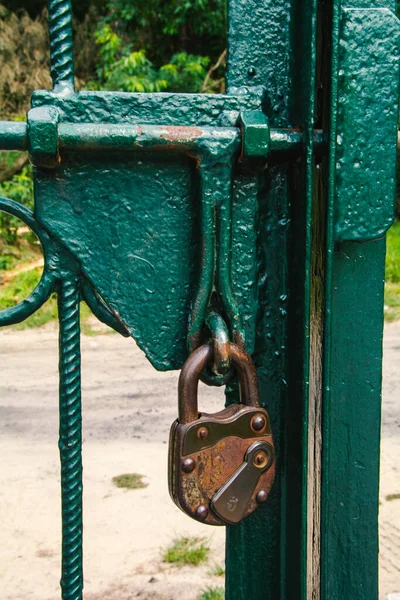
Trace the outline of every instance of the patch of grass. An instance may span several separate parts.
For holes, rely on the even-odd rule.
[[[384,301],[385,305],[385,319],[388,321],[394,321],[400,319],[400,283],[385,282],[385,297]]]
[[[202,563],[207,562],[210,550],[206,538],[196,537],[181,537],[173,541],[172,545],[163,552],[163,561],[169,563],[175,564],[180,567],[186,565],[197,566]]]
[[[400,221],[397,221],[389,230],[387,236],[386,264],[385,275],[385,319],[388,321],[400,320]]]
[[[20,272],[2,284],[0,279],[0,310],[9,308],[19,303],[29,295],[40,281],[42,270],[41,266],[32,269]],[[16,329],[22,329],[39,327],[58,318],[57,295],[53,294],[45,304],[36,312],[24,321],[12,326]],[[97,335],[104,332],[104,327],[98,328],[91,327],[90,318],[93,314],[85,302],[81,302],[80,308],[82,333],[86,335]]]
[[[397,500],[395,499],[400,499],[400,493],[393,493],[395,494],[391,494],[387,495],[385,499],[388,501]]]
[[[0,310],[12,307],[26,298],[31,293],[38,283],[41,277],[42,269],[39,267],[27,271],[23,271],[17,274],[6,283],[0,286]],[[32,327],[38,327],[57,317],[57,303],[55,295],[52,295],[48,302],[43,305],[39,310],[23,322],[15,325],[15,329],[22,329]]]
[[[133,473],[131,474],[123,474],[112,478],[112,482],[119,488],[132,489],[139,489],[146,488],[149,484],[143,481],[144,475]]]
[[[18,243],[13,245],[7,244],[3,235],[0,226],[0,276],[2,275],[2,271],[12,270],[20,265],[28,264],[43,257],[39,242],[32,242],[29,236],[33,236],[34,234],[25,233],[18,236]]]
[[[225,593],[223,588],[221,587],[207,587],[207,588],[201,591],[201,593],[200,600],[224,600],[225,598]]]
[[[225,576],[225,570],[224,566],[217,564],[215,564],[210,570],[209,574],[212,576],[221,577]]]
[[[387,234],[386,266],[386,281],[393,283],[400,283],[400,221],[396,221],[389,230]]]

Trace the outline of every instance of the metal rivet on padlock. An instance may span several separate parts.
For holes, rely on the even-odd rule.
[[[212,361],[213,349],[211,345],[203,345],[191,354],[183,367],[179,382],[179,419],[172,425],[170,437],[169,473],[170,494],[174,501],[185,513],[199,521],[213,525],[221,525],[238,522],[253,512],[258,506],[266,501],[274,480],[275,468],[275,456],[268,412],[259,405],[258,387],[255,367],[249,355],[234,344],[230,344],[232,364],[235,368],[240,385],[241,403],[232,405],[214,414],[199,413],[197,399],[198,382],[202,371]]]

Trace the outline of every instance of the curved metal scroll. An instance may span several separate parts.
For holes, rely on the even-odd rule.
[[[55,282],[55,273],[57,257],[50,239],[46,232],[40,227],[35,219],[32,211],[26,207],[12,200],[6,198],[0,197],[0,211],[3,211],[19,219],[27,225],[38,237],[43,249],[45,263],[43,273],[39,283],[29,296],[15,306],[0,311],[0,326],[9,325],[21,322],[38,310],[49,298],[54,290]]]

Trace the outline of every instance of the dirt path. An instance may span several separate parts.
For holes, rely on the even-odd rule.
[[[176,417],[176,395],[177,373],[156,373],[133,342],[116,335],[102,335],[94,337],[82,336],[83,365],[84,425],[83,457],[84,461],[85,600],[127,600],[134,597],[164,600],[197,599],[200,590],[208,585],[221,585],[221,578],[209,576],[213,563],[224,564],[224,528],[210,528],[189,519],[174,506],[168,495],[167,476],[167,444],[170,425]],[[57,382],[57,331],[53,328],[17,332],[6,329],[0,333],[2,372],[0,383],[1,394],[0,449],[2,460],[2,484],[0,492],[0,513],[2,517],[2,539],[8,542],[0,546],[0,576],[3,600],[57,600],[59,596],[60,533]],[[185,534],[207,536],[212,550],[209,566],[178,569],[161,562],[160,549],[169,545],[174,538]],[[113,476],[129,472],[145,474],[149,486],[141,490],[119,490],[111,482]],[[213,392],[207,387],[202,395],[203,406],[214,411],[218,405]]]
[[[7,283],[21,273],[28,272],[40,267],[44,268],[44,259],[43,257],[32,261],[28,263],[22,263],[13,269],[10,269],[6,271],[2,271],[0,279],[0,290],[1,286]]]
[[[383,392],[381,459],[380,508],[380,587],[382,599],[388,593],[398,592],[399,596],[391,596],[390,600],[400,600],[400,465],[399,461],[400,457],[400,322],[386,325],[384,339]],[[390,500],[390,495],[398,496]]]
[[[176,373],[158,373],[152,369],[134,343],[117,335],[103,335],[94,337],[83,336],[84,456],[85,600],[126,600],[135,598],[161,600],[195,600],[207,585],[222,586],[221,578],[210,575],[210,565],[223,563],[224,547],[224,528],[209,528],[190,520],[173,505],[168,495],[166,476],[167,444],[169,427],[176,415]],[[3,526],[2,539],[8,541],[0,546],[0,574],[3,600],[59,600],[60,530],[59,487],[57,437],[58,427],[57,386],[57,333],[54,327],[44,329],[19,331],[6,330],[0,331],[0,353],[2,364],[0,380],[1,407],[0,430],[0,450],[2,458],[2,485],[0,491],[0,510]],[[400,455],[400,324],[387,326],[385,338],[385,368],[382,453],[381,520],[381,595],[400,590],[400,500],[386,501],[386,495],[400,492],[398,459]],[[175,538],[185,534],[207,536],[212,550],[210,564],[204,567],[178,569],[162,563],[159,551]],[[127,472],[137,472],[146,475],[149,486],[141,490],[122,490],[112,486],[111,477]],[[205,388],[201,393],[202,408],[213,411],[222,405],[221,391]]]

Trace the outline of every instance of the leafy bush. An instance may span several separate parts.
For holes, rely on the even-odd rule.
[[[148,58],[144,49],[133,51],[131,44],[124,44],[123,39],[116,34],[107,22],[103,22],[95,34],[95,41],[99,46],[99,62],[96,73],[97,79],[90,82],[87,87],[95,89],[119,90],[129,92],[159,92],[167,90],[171,92],[191,92],[200,91],[207,73],[206,69],[210,61],[209,57],[191,55],[183,51],[173,55],[170,62],[157,69]]]
[[[30,164],[27,164],[22,170],[11,179],[0,184],[0,196],[7,197],[33,209],[33,190],[32,169]],[[18,240],[18,231],[22,224],[20,220],[2,211],[0,213],[0,229],[1,245],[15,245]],[[31,238],[32,241],[37,240],[32,233]]]
[[[160,91],[183,92],[199,92],[207,75],[207,68],[211,63],[215,63],[225,48],[225,31],[226,27],[225,0],[172,0],[167,3],[157,0],[110,0],[106,3],[107,11],[99,23],[95,35],[99,58],[95,78],[88,84],[91,89],[121,90],[131,92],[154,92]],[[224,68],[223,60],[213,74],[219,83]],[[211,80],[208,91],[215,91],[215,80]],[[203,55],[207,48],[207,56]]]
[[[167,89],[171,92],[185,92],[200,91],[205,78],[207,74],[206,68],[211,60],[207,57],[191,55],[185,52],[181,52],[173,56],[170,63],[161,67],[160,72],[164,76],[167,83]]]
[[[0,270],[11,268],[20,260],[28,260],[39,257],[39,243],[34,233],[21,221],[5,212],[0,211]],[[0,196],[12,199],[32,209],[33,207],[33,190],[32,169],[30,164],[26,162],[21,171],[16,174],[10,179],[0,183]],[[21,160],[21,156],[19,152],[0,152],[0,171],[6,172]],[[27,159],[22,156],[22,162]]]
[[[226,0],[132,0],[87,0],[74,8],[74,52],[76,88],[104,89],[143,92],[163,91],[192,92],[201,91],[209,64],[215,64],[226,46]],[[46,6],[39,0],[36,5],[3,0],[6,4],[0,4],[0,66],[2,74],[0,85],[0,107],[1,119],[28,110],[31,93],[36,89],[49,89],[51,85],[49,66],[49,43]],[[222,60],[217,69],[210,74],[208,88],[202,91],[224,91],[223,75],[224,65]]]
[[[104,20],[123,41],[124,45],[131,44],[135,51],[145,49],[149,60],[159,68],[164,64],[171,62],[171,57],[181,52],[194,55],[204,55],[204,49],[214,62],[226,46],[226,0],[170,0],[166,3],[162,0],[107,0],[107,13]]]

